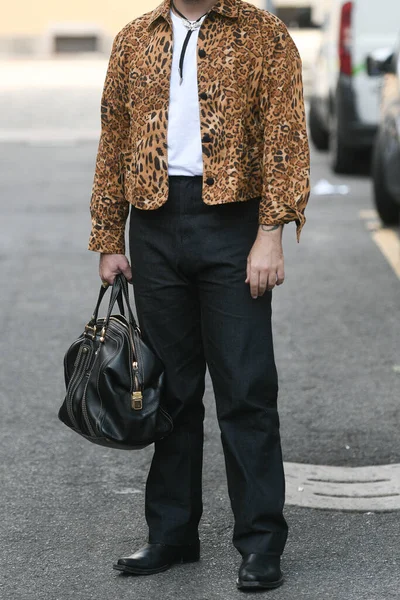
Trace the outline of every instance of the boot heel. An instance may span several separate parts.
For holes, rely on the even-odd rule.
[[[195,562],[199,561],[200,557],[200,544],[194,544],[189,546],[185,546],[182,550],[181,555],[181,563],[188,563]]]

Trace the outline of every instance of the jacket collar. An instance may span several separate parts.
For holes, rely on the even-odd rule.
[[[211,10],[229,18],[234,18],[238,17],[240,0],[217,0],[216,4],[212,8]],[[170,20],[169,16],[170,10],[170,0],[164,0],[158,7],[154,9],[150,16],[150,21],[148,27],[149,29],[155,21],[161,17],[169,22]]]

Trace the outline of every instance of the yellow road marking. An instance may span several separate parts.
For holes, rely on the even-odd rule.
[[[399,279],[400,279],[400,241],[399,232],[393,229],[387,228],[382,228],[377,212],[372,209],[366,209],[359,212],[360,219],[364,220],[367,230],[371,232],[372,238],[392,268]]]
[[[399,279],[400,279],[400,242],[398,233],[390,229],[381,229],[373,232],[372,237],[375,242],[393,269]]]

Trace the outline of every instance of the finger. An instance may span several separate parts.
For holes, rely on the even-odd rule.
[[[115,277],[115,273],[113,273],[109,270],[108,269],[100,268],[99,272],[100,278],[103,284],[113,285]]]
[[[114,274],[110,274],[103,277],[102,278],[102,282],[112,286],[114,283],[116,275]]]
[[[284,266],[280,266],[277,271],[277,278],[276,285],[280,285],[284,282],[285,278]]]
[[[269,273],[268,277],[268,281],[267,286],[268,291],[272,291],[275,286],[277,281],[277,277],[276,272],[277,271],[273,270]]]
[[[128,282],[130,282],[132,279],[132,272],[129,263],[127,263],[127,265],[121,269],[122,274],[124,275]]]
[[[259,283],[259,274],[258,270],[252,270],[250,274],[250,292],[253,299],[255,299],[258,297]]]
[[[250,281],[250,263],[248,259],[246,267],[246,278],[245,283],[249,283]]]
[[[258,296],[263,296],[267,288],[268,280],[268,271],[260,271],[259,275],[259,279]]]

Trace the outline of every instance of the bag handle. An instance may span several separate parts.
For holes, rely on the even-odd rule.
[[[119,276],[121,280],[121,284],[122,294],[125,300],[128,310],[130,324],[140,333],[140,329],[136,321],[132,311],[130,302],[129,293],[129,288],[127,280],[123,275],[119,275]]]
[[[104,342],[105,335],[109,322],[110,317],[116,300],[121,295],[125,301],[127,308],[128,308],[129,322],[134,329],[140,334],[140,329],[137,324],[135,319],[130,305],[128,284],[126,278],[122,274],[118,274],[115,278],[112,291],[108,309],[107,313],[101,333],[100,341]]]
[[[105,330],[108,325],[112,310],[116,302],[118,302],[120,313],[125,317],[124,303],[124,299],[128,309],[129,316],[129,320],[132,326],[140,333],[140,330],[133,315],[129,300],[129,294],[127,280],[123,275],[119,274],[115,278],[113,286],[111,288],[111,294],[107,314],[104,323],[101,335],[101,341],[104,341]],[[94,310],[91,319],[85,327],[85,333],[94,339],[96,335],[96,324],[97,322],[99,309],[102,301],[109,286],[102,285],[100,288],[98,299]]]

